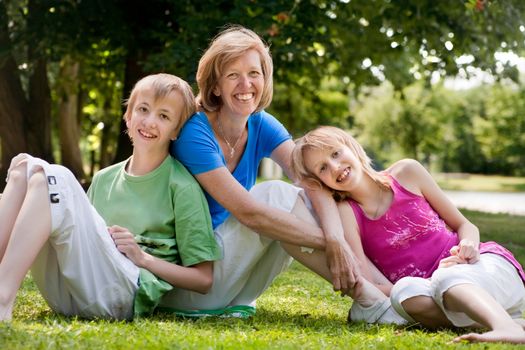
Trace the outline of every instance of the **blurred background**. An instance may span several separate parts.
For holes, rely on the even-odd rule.
[[[0,0],[0,177],[4,178],[11,158],[19,152],[26,152],[69,167],[81,182],[88,183],[95,171],[129,156],[131,149],[127,136],[123,133],[122,104],[135,82],[146,74],[160,72],[176,74],[190,82],[196,90],[195,75],[198,60],[212,38],[227,24],[242,24],[259,33],[270,46],[274,62],[274,100],[268,111],[276,116],[295,137],[318,125],[333,125],[347,129],[362,142],[379,169],[402,157],[416,158],[434,173],[446,173],[439,180],[472,182],[469,174],[486,175],[480,179],[481,188],[489,175],[512,176],[519,181],[497,183],[515,192],[525,189],[525,150],[525,21],[525,1],[521,0],[243,0],[222,1],[216,0]],[[265,167],[266,176],[275,176],[274,170]]]

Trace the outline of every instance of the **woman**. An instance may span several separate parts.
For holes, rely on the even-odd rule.
[[[200,60],[197,74],[199,111],[185,125],[178,139],[171,147],[171,153],[187,167],[205,190],[216,235],[224,250],[224,260],[214,263],[214,284],[211,292],[204,296],[186,292],[172,293],[172,297],[177,299],[181,308],[216,309],[231,305],[253,305],[255,300],[279,273],[288,266],[291,260],[288,253],[333,284],[334,288],[370,307],[370,313],[380,317],[389,306],[388,298],[360,277],[355,259],[345,239],[335,203],[328,193],[308,191],[308,195],[320,219],[324,232],[320,229],[306,207],[299,188],[279,181],[272,181],[254,186],[260,159],[270,157],[280,165],[286,174],[290,176],[290,158],[294,144],[285,128],[272,116],[263,110],[271,103],[273,86],[273,64],[267,47],[256,33],[240,26],[234,26],[223,31],[214,39]]]

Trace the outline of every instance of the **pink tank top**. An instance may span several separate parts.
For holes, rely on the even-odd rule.
[[[449,230],[445,223],[433,209],[424,197],[412,193],[400,185],[395,178],[391,177],[392,181],[393,200],[387,211],[380,217],[376,219],[371,219],[367,217],[360,206],[354,201],[350,199],[348,201],[352,208],[358,224],[364,252],[383,274],[393,283],[403,277],[408,276],[428,278],[437,268],[440,260],[450,255],[449,251],[451,247],[458,244],[459,239],[456,233]],[[515,266],[521,277],[525,282],[525,274],[521,266],[514,257],[511,252],[494,242],[480,243],[480,253],[494,253],[502,256]]]

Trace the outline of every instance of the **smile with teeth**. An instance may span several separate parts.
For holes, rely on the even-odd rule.
[[[345,168],[341,175],[338,176],[336,180],[337,182],[341,182],[345,180],[350,173],[350,168]]]
[[[140,135],[146,138],[151,139],[156,138],[156,136],[145,131],[141,129],[138,130],[138,131]]]
[[[254,97],[254,93],[247,93],[243,94],[236,94],[236,98],[242,101],[245,101],[250,99]]]

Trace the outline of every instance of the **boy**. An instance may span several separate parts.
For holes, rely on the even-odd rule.
[[[165,292],[175,287],[205,293],[211,288],[213,262],[222,256],[214,237],[207,205],[199,186],[182,165],[168,154],[169,142],[175,139],[181,127],[195,109],[194,98],[189,85],[179,78],[168,74],[158,74],[145,77],[136,84],[131,94],[124,117],[133,146],[133,154],[129,159],[102,170],[95,175],[87,197],[70,171],[60,165],[52,165],[26,154],[17,155],[11,162],[7,185],[0,201],[0,261],[0,320],[10,320],[16,294],[25,275],[31,266],[34,280],[50,307],[59,313],[90,318],[94,317],[124,319],[152,313]]]

